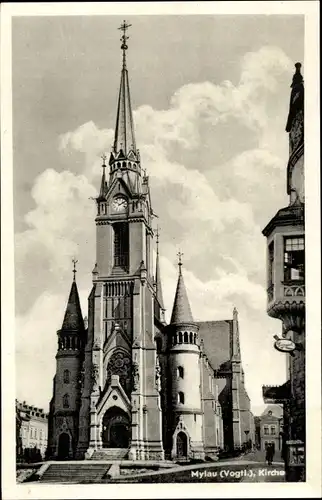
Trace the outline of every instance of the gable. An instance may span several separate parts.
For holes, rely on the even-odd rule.
[[[213,369],[217,370],[225,363],[229,365],[231,357],[231,344],[232,320],[222,320],[220,321],[212,321],[198,322],[199,330],[199,338],[203,340],[204,346],[204,351]]]

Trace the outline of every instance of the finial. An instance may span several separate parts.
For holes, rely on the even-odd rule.
[[[103,161],[102,166],[103,168],[106,167],[106,161],[107,157],[105,153],[104,153],[101,155],[102,163]]]
[[[179,273],[181,274],[182,261],[182,257],[184,254],[179,250],[178,254],[177,252],[178,259]]]
[[[303,78],[301,72],[302,63],[298,62],[294,64],[296,65],[295,66],[296,70],[294,75],[293,76],[291,87],[296,86],[294,85],[299,84],[303,83]]]
[[[159,240],[160,232],[160,228],[158,225],[156,231],[155,235],[156,233],[156,238],[157,252],[158,254],[159,248]]]
[[[121,37],[120,41],[122,42],[121,49],[123,52],[123,68],[126,68],[126,58],[125,53],[128,48],[127,41],[129,38],[130,37],[126,36],[127,29],[132,26],[131,24],[127,24],[125,20],[124,20],[122,25],[118,28],[119,30],[123,31],[123,35]]]
[[[73,280],[75,283],[76,279],[76,274],[77,270],[76,269],[76,264],[78,263],[78,259],[77,261],[74,257],[72,260],[73,266]]]

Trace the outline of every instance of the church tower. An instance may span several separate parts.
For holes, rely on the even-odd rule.
[[[63,459],[74,457],[78,440],[78,428],[80,401],[80,377],[83,360],[83,350],[85,342],[85,331],[77,286],[75,278],[76,271],[75,266],[77,261],[74,261],[74,276],[66,309],[61,329],[57,332],[58,338],[58,348],[56,356],[56,374],[54,378],[54,384],[53,397],[50,404],[49,427],[50,427],[48,447],[48,456]]]
[[[201,403],[201,378],[200,355],[200,344],[198,336],[198,327],[193,319],[182,272],[181,252],[179,252],[179,273],[171,320],[166,330],[168,358],[168,407],[171,411],[167,424],[167,443],[171,450],[171,458],[182,460],[193,458],[204,459],[203,430],[203,417]]]
[[[105,154],[103,158],[101,186],[96,202],[97,207],[96,224],[96,261],[93,273],[93,287],[89,299],[89,311],[88,338],[85,350],[84,380],[82,392],[82,405],[80,413],[80,437],[78,447],[79,458],[87,450],[89,454],[98,453],[113,457],[127,456],[131,459],[163,459],[160,399],[156,347],[154,339],[154,312],[155,290],[153,276],[152,251],[153,237],[152,222],[153,214],[150,197],[149,180],[141,166],[140,155],[136,145],[131,104],[128,72],[126,63],[127,39],[126,32],[129,26],[124,22],[120,29],[124,32],[121,38],[122,64],[114,142],[108,163],[109,171],[108,176]]]

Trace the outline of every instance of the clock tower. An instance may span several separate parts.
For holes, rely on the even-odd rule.
[[[87,342],[85,349],[84,378],[82,385],[82,403],[80,411],[78,457],[85,453],[93,457],[104,454],[113,458],[127,456],[131,459],[163,459],[161,427],[161,410],[158,377],[158,365],[154,335],[154,311],[155,291],[152,266],[152,248],[153,238],[152,221],[153,215],[150,196],[149,179],[142,169],[139,151],[136,146],[131,105],[128,71],[126,64],[127,38],[126,33],[129,26],[124,22],[121,28],[122,66],[114,141],[107,166],[107,157],[103,154],[101,187],[96,200],[97,209],[96,220],[96,258],[93,273],[93,286],[89,298],[89,316]]]

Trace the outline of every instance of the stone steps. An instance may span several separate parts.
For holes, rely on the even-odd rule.
[[[90,460],[119,460],[127,458],[129,449],[125,448],[101,448],[103,449],[95,450]]]
[[[105,476],[111,465],[104,463],[100,464],[88,462],[70,463],[67,462],[63,463],[50,464],[38,481],[40,482],[53,483],[90,483],[100,481]]]

